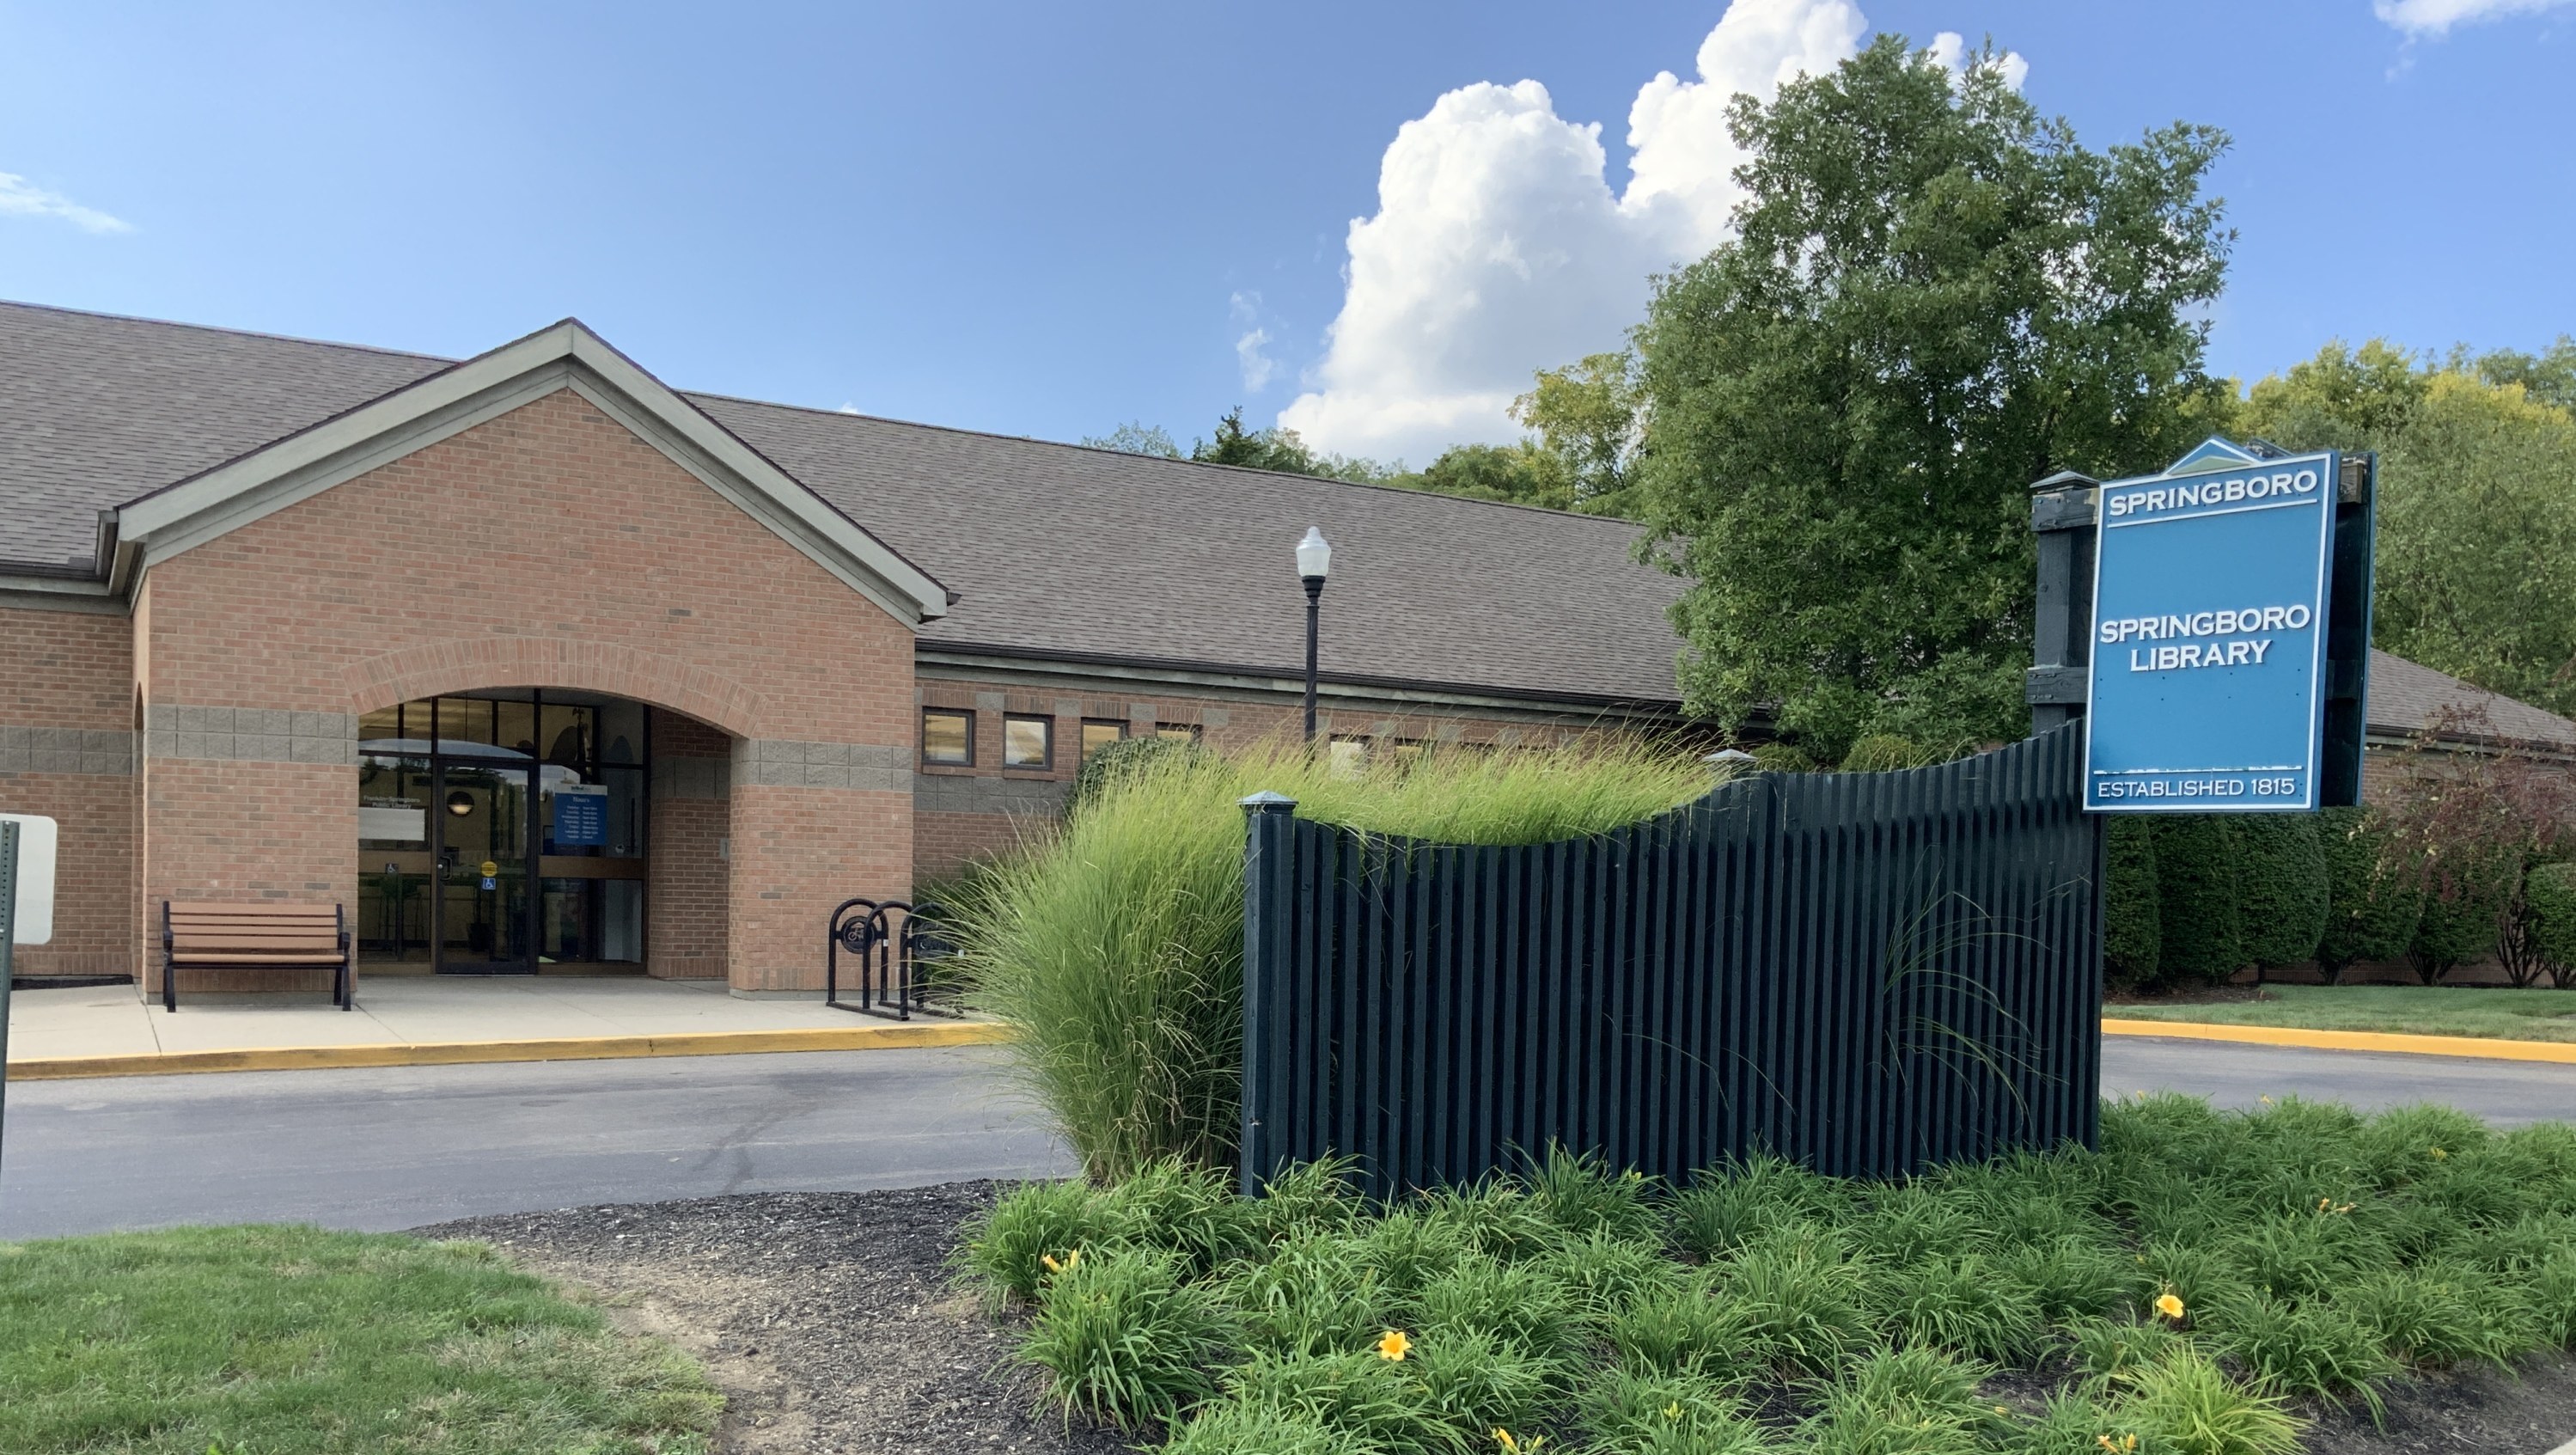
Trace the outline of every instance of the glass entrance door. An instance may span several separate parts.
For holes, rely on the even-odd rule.
[[[529,845],[531,767],[440,755],[434,800],[438,805],[438,970],[444,974],[535,974]],[[525,755],[497,749],[522,762]]]

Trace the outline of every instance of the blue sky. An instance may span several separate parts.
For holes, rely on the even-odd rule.
[[[0,297],[463,355],[576,313],[675,385],[1065,440],[1143,418],[1188,439],[1237,402],[1257,424],[1287,415],[1327,447],[1424,461],[1445,440],[1507,432],[1498,404],[1535,367],[1618,342],[1658,254],[1699,248],[1723,225],[1725,146],[1707,123],[1729,80],[1831,55],[1865,29],[1989,36],[2027,64],[2024,92],[2099,147],[2177,117],[2224,126],[2236,142],[2217,179],[2241,235],[2212,363],[2250,379],[2339,336],[2535,347],[2576,326],[2575,3],[2546,0],[2085,0],[1750,0],[1682,5],[1473,4],[674,6],[0,6]],[[1642,151],[1628,145],[1639,89],[1667,70],[1659,112]]]

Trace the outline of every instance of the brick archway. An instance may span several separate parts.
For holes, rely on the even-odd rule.
[[[562,687],[624,697],[682,713],[739,738],[755,738],[768,714],[768,703],[751,688],[691,663],[617,644],[545,637],[496,636],[425,643],[364,660],[342,669],[353,716],[413,700],[504,686]]]

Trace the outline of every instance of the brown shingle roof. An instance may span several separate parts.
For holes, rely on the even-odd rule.
[[[1667,609],[1680,584],[1630,557],[1638,528],[1621,522],[1294,475],[1227,468],[696,394],[691,402],[962,595],[949,616],[924,627],[924,646],[977,646],[1025,655],[1189,664],[1292,674],[1302,669],[1303,607],[1290,552],[1307,525],[1320,525],[1335,545],[1333,579],[1324,596],[1323,671],[1339,679],[1434,684],[1514,695],[1667,703],[1678,697]],[[433,357],[13,304],[0,308],[0,567],[56,571],[89,569],[98,514],[446,367]]]
[[[2411,735],[2435,724],[2445,712],[2482,715],[2482,723],[2472,716],[2470,731],[2522,743],[2576,750],[2576,723],[2515,699],[2490,692],[2407,659],[2373,649],[2368,687],[2367,717],[2372,731],[2393,735]]]

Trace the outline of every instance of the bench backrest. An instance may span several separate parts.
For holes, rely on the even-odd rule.
[[[263,954],[336,954],[339,948],[340,915],[336,905],[183,903],[172,902],[165,907],[171,947],[176,954],[213,953],[232,955]]]

